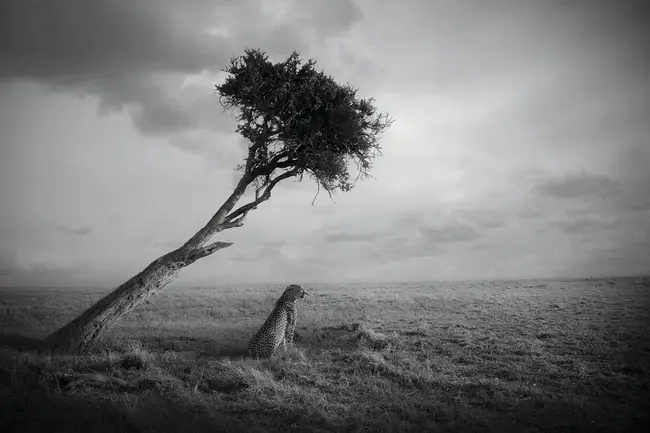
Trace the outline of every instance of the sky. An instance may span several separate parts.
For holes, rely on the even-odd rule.
[[[0,18],[0,285],[118,285],[166,252],[180,246],[207,222],[236,184],[246,143],[236,134],[233,113],[224,111],[212,89],[226,78],[222,69],[246,48],[264,49],[273,61],[285,60],[294,49],[341,83],[349,83],[396,120],[382,139],[383,155],[376,160],[372,175],[348,193],[317,196],[313,181],[287,181],[276,188],[271,199],[249,214],[245,226],[222,232],[216,239],[234,244],[184,269],[179,284],[358,282],[622,276],[650,274],[650,54],[643,2],[603,0],[549,1],[522,0],[70,0],[46,3],[36,0],[4,0]]]

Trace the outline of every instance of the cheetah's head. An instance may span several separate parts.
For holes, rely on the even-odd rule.
[[[292,284],[292,285],[287,286],[281,298],[281,299],[286,300],[292,301],[304,298],[307,292],[300,287],[302,286]]]

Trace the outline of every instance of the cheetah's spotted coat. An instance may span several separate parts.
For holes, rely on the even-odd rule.
[[[249,342],[248,347],[251,357],[256,358],[270,358],[281,343],[286,348],[287,341],[292,345],[296,323],[297,311],[296,301],[303,298],[307,293],[298,285],[289,285],[275,304],[275,307],[261,327]]]

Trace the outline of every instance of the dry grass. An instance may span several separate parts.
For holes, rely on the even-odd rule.
[[[267,315],[282,288],[252,287],[169,289],[134,312],[107,335],[92,354],[80,357],[45,355],[33,350],[38,340],[79,313],[105,292],[70,289],[0,289],[0,424],[5,432],[82,432],[355,431],[530,431],[650,431],[649,351],[650,279],[618,279],[614,280],[384,285],[313,286],[299,313],[297,347],[270,360],[256,362],[245,357],[246,342]]]

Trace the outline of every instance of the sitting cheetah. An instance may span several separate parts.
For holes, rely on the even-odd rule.
[[[300,298],[304,298],[307,293],[298,285],[289,285],[283,293],[276,303],[274,308],[264,323],[250,341],[248,347],[251,357],[256,358],[270,358],[282,342],[285,351],[287,340],[292,345],[296,323],[297,311],[296,301]]]

